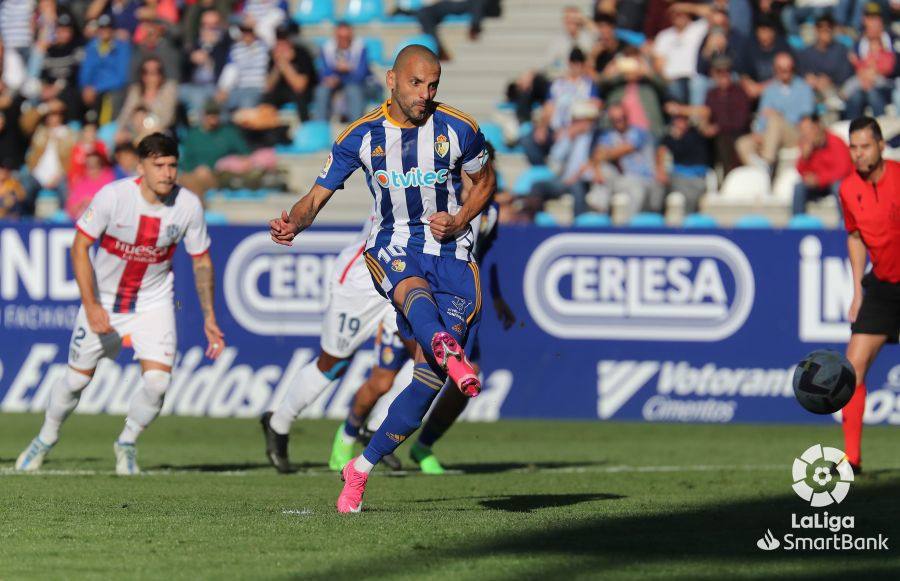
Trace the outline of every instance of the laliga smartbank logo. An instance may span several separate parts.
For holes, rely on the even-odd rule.
[[[321,333],[321,318],[327,302],[327,288],[336,255],[358,235],[354,232],[313,232],[302,233],[291,247],[277,246],[272,242],[268,233],[262,232],[250,236],[235,247],[228,260],[224,275],[223,290],[228,309],[240,325],[246,330],[259,335],[292,335],[315,336]]]
[[[742,327],[753,305],[755,290],[753,271],[742,250],[724,237],[709,235],[667,235],[566,233],[554,236],[543,242],[529,258],[524,277],[525,301],[531,315],[544,331],[558,337],[570,339],[610,339],[696,341],[717,341],[727,338]]]
[[[850,551],[889,550],[888,542],[889,538],[881,533],[872,533],[868,536],[856,533],[857,523],[855,515],[831,514],[825,511],[805,514],[791,513],[790,531],[779,537],[769,527],[756,542],[758,548],[765,551]],[[794,492],[813,509],[840,503],[846,499],[854,479],[853,471],[843,451],[815,443],[794,460],[791,471]]]
[[[801,456],[795,459],[792,468],[793,488],[796,493],[813,507],[822,507],[841,502],[845,499],[854,480],[853,471],[845,455],[841,450],[831,447],[826,447],[816,444],[807,449]]]

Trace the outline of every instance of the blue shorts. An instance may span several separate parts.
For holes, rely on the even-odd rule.
[[[465,348],[467,355],[471,356],[476,343],[477,333],[481,318],[482,293],[479,269],[475,263],[447,257],[424,254],[417,251],[394,246],[376,246],[364,252],[366,264],[379,292],[393,302],[393,289],[406,278],[415,277],[424,279],[428,284],[437,305],[444,328]],[[397,320],[399,334],[408,339],[413,337],[412,329],[405,317],[398,311]]]
[[[376,336],[376,351],[378,358],[376,362],[376,366],[386,370],[398,372],[411,357],[411,355],[407,349],[400,336],[391,329],[387,329],[383,325],[379,325],[378,332]]]

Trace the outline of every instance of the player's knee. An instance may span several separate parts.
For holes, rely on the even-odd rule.
[[[152,396],[156,399],[162,399],[164,396],[171,382],[171,373],[156,369],[152,369],[144,372],[142,376],[143,380],[143,388]]]
[[[67,389],[73,393],[80,393],[90,382],[92,378],[93,369],[90,374],[81,372],[69,367],[66,370],[65,382]]]

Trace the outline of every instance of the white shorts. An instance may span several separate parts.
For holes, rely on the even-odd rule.
[[[337,358],[349,358],[368,340],[378,332],[379,326],[383,321],[386,328],[396,330],[396,315],[393,305],[375,290],[374,284],[362,258],[356,258],[349,266],[336,263],[334,270],[335,274],[329,284],[329,302],[323,317],[321,347],[323,351]]]
[[[173,305],[165,305],[145,312],[135,313],[110,313],[110,323],[115,332],[104,335],[99,335],[90,330],[83,305],[79,310],[69,346],[68,364],[76,369],[93,370],[102,357],[116,358],[120,350],[125,336],[130,337],[130,341],[135,353],[134,359],[152,361],[172,366],[174,362],[177,345],[177,335],[175,323],[174,309]]]

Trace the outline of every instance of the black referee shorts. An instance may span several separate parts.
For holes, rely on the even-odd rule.
[[[892,283],[879,280],[872,272],[864,276],[862,283],[864,291],[863,301],[855,323],[851,324],[851,332],[861,334],[886,335],[888,343],[898,343],[898,336],[900,336],[900,283]]]

